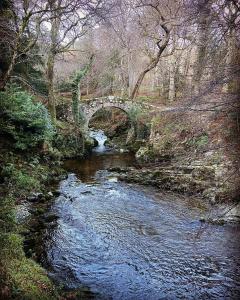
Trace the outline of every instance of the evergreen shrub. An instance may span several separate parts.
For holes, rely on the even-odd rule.
[[[1,133],[7,135],[15,140],[15,148],[19,149],[24,150],[28,148],[35,147],[39,146],[45,142],[50,142],[53,138],[55,131],[54,127],[51,122],[50,116],[47,109],[42,103],[38,102],[34,102],[33,96],[26,92],[15,87],[11,87],[4,91],[0,92],[0,119]]]

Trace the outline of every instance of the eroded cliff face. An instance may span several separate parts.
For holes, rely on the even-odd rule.
[[[239,149],[238,129],[235,117],[233,114],[189,112],[187,113],[166,113],[153,118],[152,122],[151,131],[147,146],[140,148],[135,155],[142,166],[142,174],[137,171],[131,170],[128,175],[124,175],[128,181],[135,181],[158,186],[162,188],[190,194],[197,194],[204,198],[213,202],[222,202],[231,199],[237,198],[239,194],[239,161],[238,157]]]

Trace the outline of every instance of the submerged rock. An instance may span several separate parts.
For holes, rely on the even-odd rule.
[[[16,219],[17,223],[23,223],[31,214],[29,210],[29,203],[23,203],[21,204],[16,206]]]
[[[126,173],[129,169],[130,168],[118,167],[113,167],[106,169],[111,172],[124,173]]]
[[[56,215],[51,213],[46,215],[43,217],[43,218],[45,222],[50,223],[55,221],[59,219],[60,218]]]
[[[36,193],[33,193],[29,196],[27,198],[28,201],[32,202],[36,202],[43,198],[43,193],[38,192],[34,192]]]
[[[116,177],[108,177],[108,181],[111,182],[118,182],[118,178]]]
[[[212,210],[212,216],[207,218],[203,218],[199,220],[202,222],[205,222],[210,224],[219,225],[223,225],[229,223],[240,223],[240,203],[233,203],[231,204],[226,204],[218,206],[213,206]]]
[[[81,194],[92,194],[92,192],[88,190],[84,191],[81,191]]]

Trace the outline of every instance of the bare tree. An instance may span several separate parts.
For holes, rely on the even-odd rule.
[[[4,89],[12,74],[15,65],[20,61],[22,61],[22,58],[26,56],[36,44],[40,33],[40,27],[44,19],[44,17],[48,9],[46,1],[41,1],[33,0],[29,1],[25,0],[19,0],[13,2],[8,8],[7,16],[1,13],[1,19],[0,26],[4,39],[5,49],[8,49],[9,61],[8,66],[2,77],[0,81],[0,90]]]
[[[49,19],[51,28],[50,29],[50,42],[47,53],[47,57],[46,74],[48,85],[48,107],[53,121],[57,120],[56,119],[56,101],[54,93],[54,67],[56,56],[61,53],[69,51],[77,39],[82,36],[86,32],[87,28],[92,20],[92,18],[96,13],[102,4],[102,0],[94,1],[95,0],[89,1],[82,1],[76,0],[72,1],[66,0],[48,0],[50,11]]]
[[[133,87],[135,83],[135,76],[137,67],[136,60],[136,56],[138,56],[141,48],[140,38],[138,30],[138,26],[136,16],[136,12],[135,1],[131,0],[116,0],[115,10],[118,11],[106,20],[106,27],[109,33],[112,31],[112,38],[117,48],[119,49],[121,58],[120,65],[121,89],[121,94],[124,95],[126,94],[130,97]]]
[[[197,5],[198,13],[198,26],[196,42],[197,47],[196,48],[196,57],[194,74],[193,79],[193,84],[194,94],[198,94],[200,89],[202,76],[203,76],[203,72],[206,65],[207,46],[208,44],[210,32],[211,16],[211,11],[210,9],[211,1],[207,0],[201,0],[203,1],[198,1]]]
[[[157,32],[158,36],[154,35],[152,38],[155,42],[156,48],[157,46],[157,51],[155,55],[151,59],[144,70],[140,74],[132,91],[131,95],[131,99],[134,99],[136,97],[143,80],[146,74],[150,71],[156,67],[164,50],[165,50],[168,45],[170,38],[170,34],[172,27],[169,21],[167,21],[161,9],[160,1],[147,2],[149,1],[141,1],[136,7],[141,10],[140,14],[144,15],[144,14],[148,13],[148,22],[140,22],[140,25],[145,33],[150,38],[153,31]],[[149,23],[151,24],[149,27]]]

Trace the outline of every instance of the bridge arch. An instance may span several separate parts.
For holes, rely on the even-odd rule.
[[[125,100],[117,97],[109,96],[107,97],[97,98],[85,101],[81,103],[81,108],[83,115],[85,119],[85,129],[88,130],[89,121],[90,121],[93,116],[98,110],[106,108],[117,108],[121,110],[127,114],[128,116],[130,110],[133,105],[133,102],[129,100]]]
[[[89,114],[86,120],[86,126],[88,129],[89,125],[89,124],[92,119],[96,113],[102,109],[115,108],[119,109],[120,110],[126,114],[128,116],[129,120],[130,120],[128,111],[125,110],[116,106],[108,105],[110,106],[106,106],[103,108],[104,107],[98,108],[90,115]]]

